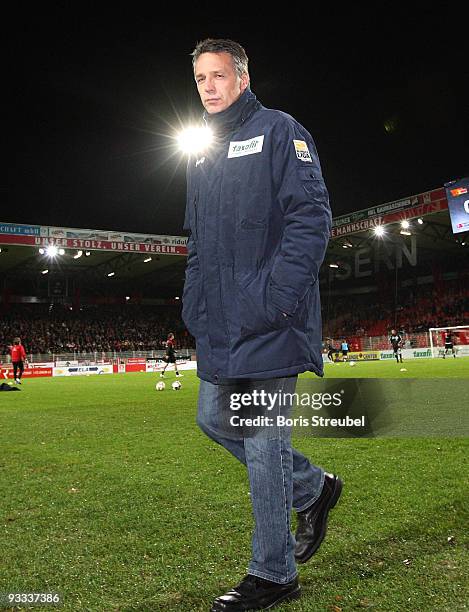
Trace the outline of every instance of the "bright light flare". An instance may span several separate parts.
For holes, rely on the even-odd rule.
[[[54,245],[49,245],[46,249],[46,255],[50,258],[56,258],[59,253],[59,249]]]
[[[410,226],[410,224],[408,220],[403,220],[402,222],[401,220],[401,225],[402,229],[408,229]]]
[[[181,151],[188,154],[199,153],[207,149],[213,141],[213,133],[211,129],[207,127],[191,127],[182,131],[177,137],[178,146]]]
[[[381,225],[379,225],[375,227],[373,231],[374,231],[375,236],[380,237],[384,236],[385,232],[385,230],[383,226]]]

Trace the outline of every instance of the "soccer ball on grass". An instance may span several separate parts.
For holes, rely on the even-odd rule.
[[[163,391],[165,388],[165,383],[162,381],[158,381],[155,387],[157,391]]]
[[[174,381],[172,384],[172,389],[178,391],[176,390],[180,390],[182,386],[180,382],[178,381]]]

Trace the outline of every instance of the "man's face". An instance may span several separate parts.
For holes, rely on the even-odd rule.
[[[235,70],[233,60],[230,54],[226,52],[214,53],[208,52],[200,55],[195,64],[195,77],[199,94],[204,107],[209,114],[217,113],[226,109],[238,99],[247,87],[249,82],[248,74],[244,74],[240,77]]]
[[[396,330],[394,329],[391,330],[392,335],[396,335]]]

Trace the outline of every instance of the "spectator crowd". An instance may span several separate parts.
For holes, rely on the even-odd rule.
[[[326,334],[334,337],[357,336],[378,336],[387,334],[394,326],[409,333],[427,332],[429,328],[462,325],[469,322],[469,289],[458,286],[452,286],[448,283],[443,292],[436,292],[433,286],[423,287],[401,291],[397,301],[393,296],[387,299],[382,297],[378,300],[376,294],[362,294],[330,299],[329,303],[323,302],[323,318]]]
[[[7,355],[13,338],[20,336],[28,354],[54,355],[67,353],[76,354],[100,352],[112,352],[116,353],[158,350],[163,349],[169,332],[174,332],[177,349],[195,348],[195,343],[182,322],[180,308],[175,306],[146,306],[134,304],[114,305],[84,305],[78,309],[63,305],[29,304],[12,304],[0,311],[0,355]],[[448,284],[443,292],[436,292],[433,286],[402,290],[398,302],[393,298],[370,294],[352,295],[330,299],[323,295],[323,319],[325,336],[343,338],[350,336],[385,336],[393,326],[410,333],[426,332],[428,328],[460,325],[469,322],[469,288]]]
[[[7,311],[0,315],[0,355],[6,355],[14,337],[20,336],[28,354],[47,354],[108,352],[146,351],[163,349],[169,332],[175,333],[176,347],[181,349],[194,347],[194,340],[185,329],[181,319],[179,308],[173,307],[128,305],[118,306],[84,306],[76,311],[69,306],[55,305],[51,306],[39,304],[12,304]]]

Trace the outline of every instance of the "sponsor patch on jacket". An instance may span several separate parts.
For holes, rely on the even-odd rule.
[[[259,153],[261,152],[263,147],[264,135],[262,135],[243,141],[232,141],[229,145],[228,158],[232,158]]]
[[[307,162],[313,162],[307,145],[305,141],[299,140],[294,139],[293,142],[297,158],[301,160]]]

